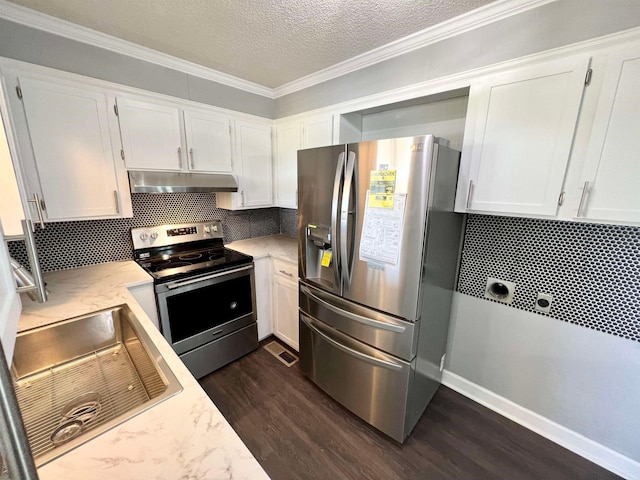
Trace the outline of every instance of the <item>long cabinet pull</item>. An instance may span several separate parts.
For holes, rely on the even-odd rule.
[[[244,190],[241,190],[241,206],[245,206],[245,203]]]
[[[473,181],[469,181],[467,196],[466,207],[466,209],[470,209],[471,207],[471,202],[473,191]]]
[[[179,166],[180,170],[182,167],[182,158],[181,147],[178,147],[177,152],[178,152]]]
[[[192,171],[195,167],[194,166],[194,153],[193,148],[191,148],[189,149],[190,163],[190,169],[192,169]]]
[[[402,326],[392,324],[372,319],[347,311],[335,306],[316,295],[309,289],[301,284],[300,289],[302,293],[310,297],[324,307],[339,315],[369,326],[373,328],[390,331],[396,333],[404,333],[406,329]]]
[[[120,210],[119,195],[117,190],[114,190],[114,197],[116,209],[116,213],[119,214],[120,214]]]
[[[583,208],[584,210],[585,205],[585,201],[589,190],[589,186],[590,182],[589,181],[585,181],[583,187],[580,201],[577,214],[577,217],[583,217],[584,215]]]
[[[373,365],[384,368],[397,371],[402,369],[402,365],[370,356],[340,343],[321,331],[310,322],[310,318],[301,314],[300,319],[304,324],[314,332],[336,348],[350,355]]]
[[[33,198],[28,200],[28,202],[33,203],[35,204],[37,213],[39,218],[39,222],[41,227],[41,229],[45,229],[45,227],[42,209],[42,204],[37,193],[33,193]]]

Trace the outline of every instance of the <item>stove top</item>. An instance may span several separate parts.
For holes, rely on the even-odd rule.
[[[163,225],[153,227],[137,228],[131,230],[134,247],[134,260],[153,277],[156,283],[162,283],[227,269],[253,262],[253,257],[224,247],[222,226],[219,220],[209,222]]]

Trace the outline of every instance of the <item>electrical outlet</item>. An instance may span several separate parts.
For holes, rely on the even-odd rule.
[[[553,299],[552,295],[544,293],[538,293],[534,307],[536,311],[545,313],[549,313]]]

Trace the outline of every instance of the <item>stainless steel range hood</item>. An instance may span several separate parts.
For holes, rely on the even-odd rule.
[[[129,171],[129,177],[130,189],[132,193],[165,193],[188,192],[206,193],[211,192],[238,192],[238,186],[234,177],[230,174],[211,174],[199,173],[165,172]]]

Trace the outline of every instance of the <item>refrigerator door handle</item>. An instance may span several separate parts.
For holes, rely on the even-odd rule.
[[[334,180],[331,213],[331,223],[330,227],[331,239],[331,245],[334,247],[338,247],[338,236],[337,232],[338,216],[340,189],[342,185],[342,180],[344,172],[344,162],[345,152],[341,152],[339,155]],[[335,262],[335,271],[337,284],[340,284],[340,275],[339,271],[340,261],[340,253],[339,248],[334,248]]]
[[[355,206],[353,212],[349,212],[349,203],[351,195],[351,191],[354,186],[355,160],[355,153],[351,150],[349,153],[346,167],[345,180],[341,205],[340,230],[340,254],[343,280],[349,285],[351,284],[352,272],[349,268],[348,241],[348,219],[350,213],[355,213]],[[355,203],[357,204],[357,198]]]
[[[376,358],[358,351],[352,348],[343,345],[321,331],[310,322],[312,319],[301,313],[300,319],[314,332],[336,348],[350,355],[373,365],[392,370],[402,370],[402,365],[392,362]]]
[[[312,298],[321,305],[337,314],[355,321],[378,329],[390,331],[396,333],[404,333],[406,329],[402,326],[382,322],[349,312],[333,305],[314,294],[311,290],[300,284],[300,290],[306,295]]]

